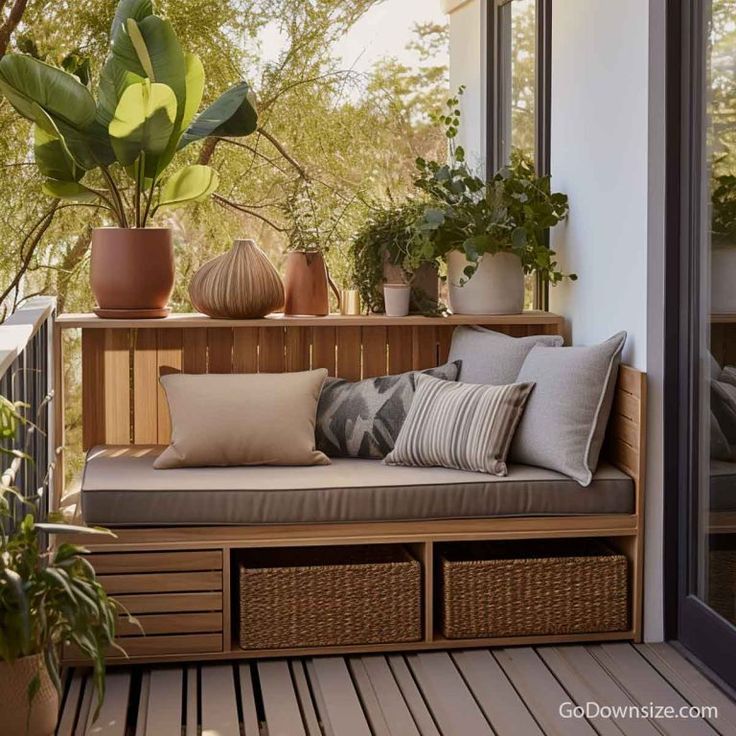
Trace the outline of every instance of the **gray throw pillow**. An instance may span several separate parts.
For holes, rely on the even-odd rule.
[[[539,335],[517,338],[476,326],[461,326],[456,328],[453,334],[448,361],[461,360],[462,364],[458,380],[466,383],[504,385],[515,382],[518,374],[527,355],[537,345],[552,347],[560,347],[563,343],[563,337],[556,335]]]
[[[318,406],[316,430],[317,446],[322,452],[331,457],[357,457],[379,459],[385,457],[393,448],[414,396],[417,376],[421,373],[448,381],[456,381],[460,367],[460,362],[452,362],[436,368],[374,378],[353,382],[337,378],[327,378],[323,386]]]
[[[560,472],[585,486],[589,485],[596,470],[614,395],[621,353],[626,339],[626,332],[621,332],[599,345],[586,347],[534,347],[526,358],[516,381],[536,383],[512,445],[510,456],[512,462],[538,466]]]
[[[384,460],[384,464],[426,467],[444,467],[503,476],[507,474],[506,458],[513,436],[533,386],[532,382],[499,386],[458,383],[439,380],[428,376],[418,376],[416,394],[393,450]]]

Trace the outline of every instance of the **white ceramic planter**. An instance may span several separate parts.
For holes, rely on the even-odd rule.
[[[409,309],[411,290],[411,286],[400,284],[384,284],[385,315],[392,317],[402,317],[408,315]]]
[[[715,314],[731,314],[736,313],[736,244],[727,246],[713,246],[711,254],[711,312]]]
[[[524,275],[519,257],[510,253],[503,253],[482,256],[477,269],[469,281],[464,274],[464,269],[469,264],[463,252],[453,251],[448,254],[448,291],[450,310],[456,314],[512,314],[522,312],[524,303]]]

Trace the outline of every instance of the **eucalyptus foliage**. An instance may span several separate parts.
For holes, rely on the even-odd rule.
[[[50,678],[61,694],[60,651],[65,644],[75,645],[93,663],[93,680],[97,693],[97,714],[104,698],[105,666],[104,656],[109,647],[114,646],[116,607],[97,580],[92,566],[85,558],[85,548],[61,541],[49,549],[46,534],[109,534],[104,530],[68,525],[60,521],[36,522],[32,505],[12,483],[19,461],[31,462],[24,450],[7,450],[15,466],[3,472],[0,481],[0,659],[11,664],[22,657],[41,654]],[[24,406],[0,397],[0,425],[4,439],[17,437],[19,429],[28,423],[23,414]],[[11,519],[11,501],[29,510],[12,531],[8,531]],[[30,708],[40,688],[40,675],[36,674],[29,684],[28,699]]]
[[[121,0],[111,25],[109,53],[100,73],[95,98],[86,83],[89,77],[88,67],[73,67],[75,74],[28,54],[9,54],[0,59],[0,91],[20,115],[33,123],[35,163],[44,178],[43,191],[52,197],[107,209],[121,227],[143,227],[159,208],[172,208],[208,198],[218,186],[218,174],[211,167],[193,163],[163,179],[164,172],[181,149],[208,136],[243,137],[256,131],[258,118],[249,84],[242,82],[232,87],[198,115],[206,81],[200,58],[183,50],[170,22],[154,14],[152,0]],[[121,192],[120,175],[133,180],[133,201],[128,203]],[[89,181],[91,171],[100,173],[100,181]]]

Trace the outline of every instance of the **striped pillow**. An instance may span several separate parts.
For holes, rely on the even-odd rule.
[[[515,431],[523,412],[525,404],[534,384],[524,383],[497,386],[454,383],[420,374],[417,379],[417,389],[404,424],[397,438],[394,450],[383,460],[388,465],[436,466],[481,472],[502,476],[507,475],[506,458]]]

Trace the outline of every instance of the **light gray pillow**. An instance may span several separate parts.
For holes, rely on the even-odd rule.
[[[444,381],[428,376],[418,376],[416,393],[405,422],[396,441],[394,449],[384,460],[384,464],[426,467],[445,467],[503,476],[507,474],[506,457],[515,431],[533,386],[530,382],[499,386],[491,385],[474,385]]]
[[[563,337],[556,335],[539,335],[517,338],[476,326],[461,326],[456,328],[453,334],[448,361],[461,360],[462,364],[458,380],[467,383],[498,385],[505,385],[515,382],[526,357],[535,345],[558,347],[563,344]]]
[[[551,469],[574,479],[584,486],[589,485],[597,466],[613,399],[621,353],[626,339],[626,332],[620,332],[599,345],[586,347],[534,347],[525,360],[516,381],[536,383],[510,451],[510,461]]]
[[[380,459],[391,451],[405,419],[415,393],[416,379],[420,372],[412,371],[402,374],[371,378],[355,382],[337,378],[327,378],[323,386],[318,406],[316,430],[317,448],[330,457],[358,457]],[[445,381],[455,381],[460,368],[459,362],[453,362],[421,372]]]

